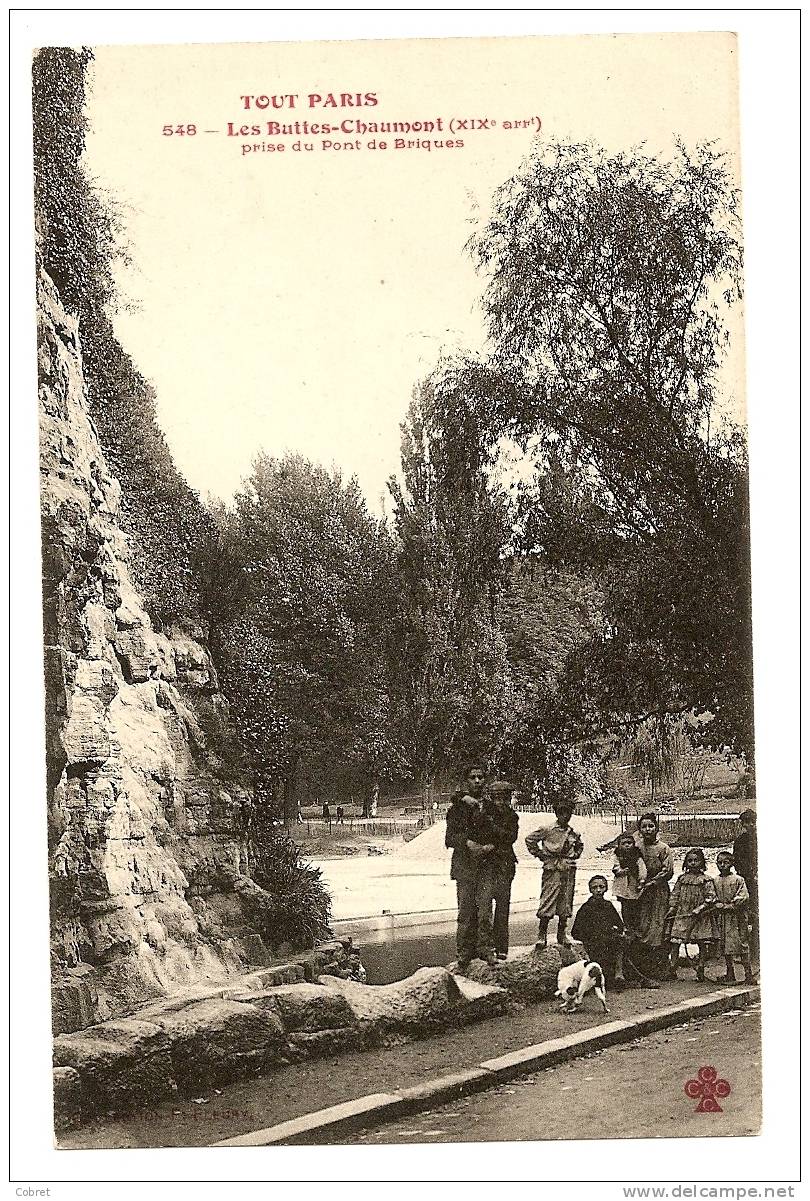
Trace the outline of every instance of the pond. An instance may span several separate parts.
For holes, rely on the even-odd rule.
[[[423,966],[446,966],[455,959],[455,922],[367,933],[356,939],[367,974],[367,983],[377,985],[390,983],[404,978]],[[538,921],[532,912],[514,914],[510,921],[510,941],[514,946],[534,943]]]

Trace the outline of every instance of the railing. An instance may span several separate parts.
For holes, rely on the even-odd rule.
[[[726,846],[732,844],[735,838],[740,832],[739,818],[735,815],[715,815],[705,816],[668,814],[660,817],[660,830],[663,837],[673,845],[686,846]]]

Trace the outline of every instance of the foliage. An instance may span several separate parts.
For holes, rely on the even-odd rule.
[[[475,364],[444,365],[415,392],[402,429],[402,481],[391,479],[396,543],[397,606],[391,629],[390,654],[396,732],[409,772],[428,789],[439,771],[460,757],[476,753],[488,758],[497,754],[508,687],[504,640],[496,620],[496,604],[503,573],[501,554],[508,537],[505,498],[486,470],[494,461],[494,451],[480,409],[482,398]]]
[[[112,264],[120,251],[115,219],[88,180],[81,163],[87,128],[84,106],[87,68],[93,57],[91,50],[47,47],[37,51],[32,64],[32,98],[35,199],[44,266],[59,289],[64,303],[73,313],[101,311],[114,295]]]
[[[219,517],[219,527],[208,547],[208,567],[199,566],[207,610],[215,624],[223,686],[230,699],[239,734],[261,789],[276,797],[284,786],[289,810],[301,773],[309,780],[364,779],[389,774],[395,754],[388,738],[388,713],[383,640],[392,600],[390,546],[384,527],[370,516],[356,483],[292,454],[276,459],[260,454],[231,514]]]
[[[107,461],[122,485],[122,525],[133,536],[132,566],[150,614],[157,624],[195,620],[200,606],[192,565],[197,545],[207,536],[208,519],[198,497],[177,470],[157,420],[154,390],[137,370],[115,336],[110,313],[115,304],[114,268],[117,260],[125,257],[120,224],[109,197],[102,197],[87,174],[83,160],[87,123],[84,111],[86,82],[92,51],[48,47],[37,52],[33,64],[33,106],[35,194],[40,253],[43,265],[54,280],[67,309],[79,319],[83,363],[89,405]]]
[[[273,834],[271,828],[263,827],[257,821],[251,843],[251,868],[253,880],[270,895],[268,907],[260,910],[261,933],[273,948],[287,942],[298,948],[308,949],[330,935],[331,898],[323,883],[321,870],[303,861],[299,847],[288,837]]]
[[[723,313],[740,295],[739,201],[721,154],[703,145],[690,153],[681,144],[669,163],[641,153],[609,155],[595,145],[541,144],[496,195],[491,219],[471,242],[472,253],[488,280],[484,300],[493,345],[489,392],[496,430],[517,440],[535,463],[535,477],[521,489],[516,525],[520,548],[542,553],[548,562],[596,578],[603,593],[604,624],[581,656],[583,735],[632,726],[650,714],[708,710],[714,715],[710,741],[751,752],[753,733],[748,558],[747,461],[742,436],[716,418],[718,374],[728,336]]]
[[[498,604],[498,622],[505,635],[511,692],[500,766],[505,775],[520,780],[528,791],[543,794],[547,800],[568,789],[568,795],[597,793],[602,785],[595,746],[577,746],[581,721],[580,690],[571,679],[570,664],[576,650],[589,644],[601,620],[600,593],[590,582],[571,573],[547,568],[536,555],[512,559],[509,579]]]
[[[650,789],[649,805],[654,806],[656,795],[665,786],[675,780],[679,761],[683,751],[683,734],[681,726],[668,716],[650,718],[637,727],[628,748],[632,775],[636,782]]]

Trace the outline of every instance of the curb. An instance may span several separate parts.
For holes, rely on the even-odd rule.
[[[583,1055],[670,1027],[682,1020],[706,1016],[757,1001],[760,995],[758,986],[731,987],[655,1010],[639,1018],[609,1022],[556,1039],[548,1040],[484,1062],[465,1071],[434,1078],[420,1085],[387,1093],[372,1094],[302,1116],[280,1124],[215,1143],[215,1147],[252,1147],[315,1142],[313,1135],[333,1136],[347,1134],[369,1126],[378,1125],[439,1105]]]
[[[416,938],[425,935],[424,926],[452,924],[454,928],[457,920],[457,908],[448,909],[405,912],[334,919],[330,924],[335,936],[342,934],[356,934],[412,928],[419,928]],[[528,912],[536,910],[537,898],[512,902],[510,913]]]

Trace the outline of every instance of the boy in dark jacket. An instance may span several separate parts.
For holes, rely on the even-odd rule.
[[[589,880],[590,898],[581,906],[576,915],[572,929],[572,936],[584,944],[588,960],[600,963],[607,983],[615,986],[624,984],[622,954],[623,947],[622,943],[625,931],[623,922],[614,905],[606,899],[608,884],[606,877],[597,874]]]
[[[494,850],[492,854],[493,870],[493,895],[494,903],[493,938],[497,960],[506,960],[509,946],[509,919],[512,884],[515,874],[517,860],[514,850],[514,844],[518,836],[519,820],[511,805],[514,786],[506,780],[496,780],[489,788],[491,800],[485,808],[493,827]]]
[[[445,845],[452,849],[451,878],[456,881],[458,905],[457,946],[458,971],[464,971],[475,956],[491,962],[495,959],[492,943],[493,853],[495,849],[493,826],[483,810],[482,799],[485,777],[483,767],[472,764],[467,773],[464,792],[455,795],[447,813]]]

